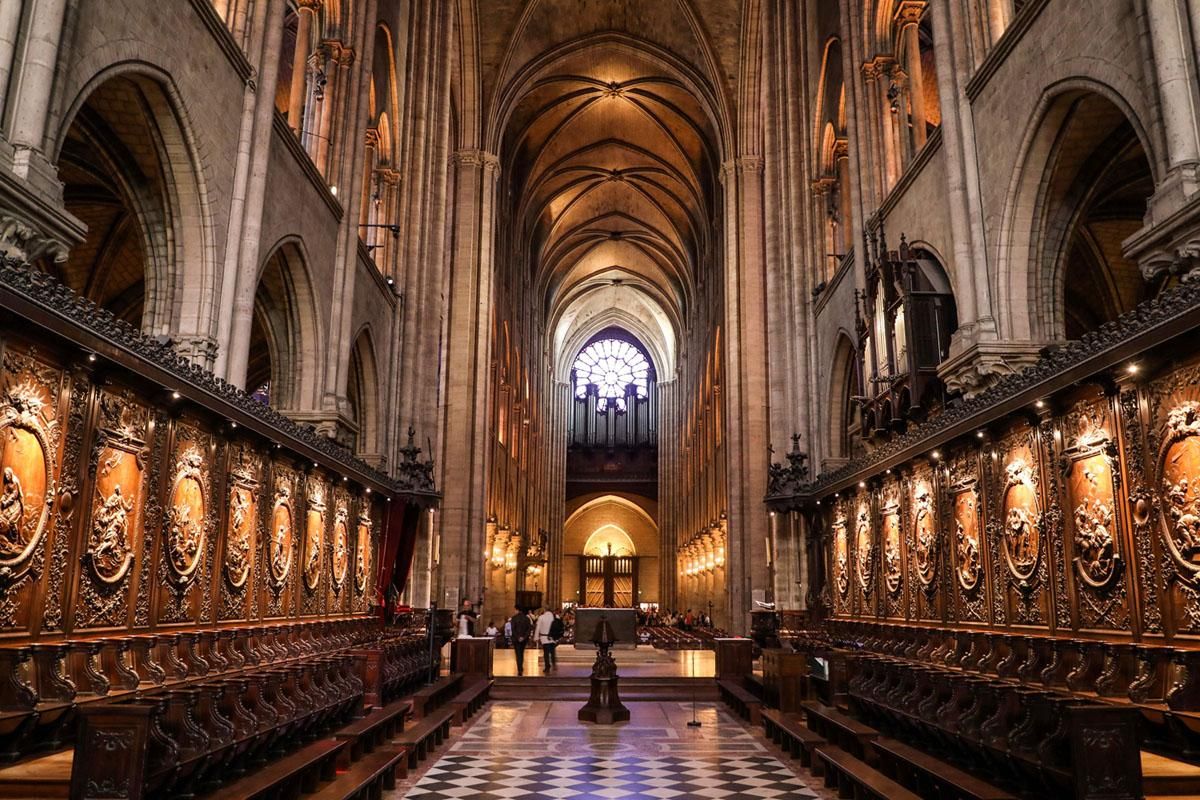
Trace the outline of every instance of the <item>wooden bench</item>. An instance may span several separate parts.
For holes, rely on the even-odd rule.
[[[314,795],[305,796],[306,800],[381,800],[384,790],[395,790],[397,769],[402,777],[407,776],[406,752],[404,748],[385,748],[369,754],[338,774],[334,781],[321,787]]]
[[[276,798],[297,797],[302,793],[308,793],[316,790],[320,782],[334,779],[336,772],[336,762],[347,743],[333,738],[323,738],[275,761],[269,763],[251,774],[219,788],[207,797],[211,800],[252,800],[256,798]]]
[[[881,737],[871,744],[880,757],[880,765],[889,776],[919,790],[921,794],[943,796],[949,795],[964,800],[1016,800],[1016,796],[947,763],[899,741]]]
[[[791,757],[800,759],[801,765],[807,767],[817,776],[821,775],[821,764],[813,758],[813,751],[818,746],[826,744],[826,740],[814,731],[808,728],[799,716],[789,715],[774,709],[763,709],[762,716],[765,733],[770,739],[788,752]]]
[[[802,701],[801,706],[805,713],[807,726],[831,743],[864,760],[872,759],[874,754],[870,747],[871,743],[880,736],[878,731],[833,708],[816,701]]]
[[[815,748],[815,756],[823,765],[825,787],[836,789],[839,797],[857,800],[921,800],[921,796],[917,795],[849,753],[834,745],[826,744]]]
[[[448,707],[454,714],[452,725],[457,726],[462,725],[480,708],[487,702],[494,680],[478,680],[468,685],[448,702]]]
[[[718,687],[722,698],[736,709],[740,715],[748,719],[753,726],[761,725],[761,717],[762,701],[738,683],[729,679],[717,680]]]
[[[414,692],[411,697],[413,704],[413,719],[421,719],[434,709],[441,705],[450,697],[460,691],[463,678],[463,673],[455,673],[441,678],[433,683],[423,687]]]
[[[404,730],[405,719],[412,710],[413,704],[412,699],[401,699],[375,710],[341,728],[334,733],[335,738],[348,741],[350,746],[343,752],[338,768],[346,768],[349,763],[358,761],[365,753],[369,753]]]
[[[405,746],[408,756],[408,767],[415,770],[419,761],[425,759],[430,752],[448,737],[454,712],[448,708],[431,714],[409,729],[400,734],[394,741],[398,744]]]

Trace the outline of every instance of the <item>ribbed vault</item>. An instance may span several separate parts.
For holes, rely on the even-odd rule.
[[[606,36],[552,54],[514,86],[502,148],[511,224],[507,246],[515,263],[529,264],[531,297],[554,336],[555,357],[561,364],[565,349],[606,324],[621,324],[645,340],[668,371],[673,367],[677,342],[696,297],[698,268],[716,250],[712,235],[719,155],[711,108],[690,71],[677,67],[653,46],[624,37]]]

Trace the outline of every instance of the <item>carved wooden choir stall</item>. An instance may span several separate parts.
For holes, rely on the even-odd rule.
[[[883,418],[889,396],[869,390],[861,399],[869,445],[856,460],[812,478],[798,449],[772,471],[767,504],[778,513],[795,513],[806,534],[810,605],[806,627],[785,632],[784,643],[807,656],[803,733],[786,715],[769,723],[774,735],[847,786],[886,778],[921,796],[1058,796],[1123,798],[1200,792],[1200,519],[1200,286],[1182,282],[1084,338],[1046,350],[1037,365],[1002,379],[979,395],[944,406],[940,393],[927,389],[924,410]],[[894,358],[899,325],[864,329],[866,375],[886,351]],[[872,274],[887,289],[890,262],[912,263],[894,256]],[[813,736],[838,752],[819,758]],[[899,298],[875,304],[893,310]]]
[[[423,631],[382,627],[377,611],[379,587],[389,576],[402,538],[411,535],[420,507],[436,503],[431,466],[410,443],[396,479],[377,472],[339,447],[227,385],[37,272],[4,259],[0,271],[0,712],[0,789],[10,795],[133,798],[156,796],[372,796],[443,737],[456,714],[442,704],[476,707],[487,686],[464,686],[461,675],[419,690],[438,666]],[[409,714],[423,717],[411,730],[402,730]],[[400,735],[403,747],[378,747]]]

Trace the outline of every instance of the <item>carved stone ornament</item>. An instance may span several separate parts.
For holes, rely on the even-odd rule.
[[[246,449],[239,450],[239,463],[229,471],[229,484],[228,532],[225,553],[225,575],[230,585],[237,590],[245,586],[251,571],[257,513],[257,483]]]
[[[978,588],[981,569],[979,530],[978,501],[976,489],[972,487],[959,491],[954,495],[955,555],[955,571],[960,587],[969,592]]]
[[[165,524],[165,545],[170,565],[177,583],[187,585],[194,579],[203,554],[206,535],[207,500],[205,490],[204,455],[198,445],[188,444],[177,458]]]
[[[870,595],[873,585],[873,571],[875,555],[875,547],[872,535],[869,507],[865,501],[859,504],[856,516],[856,563],[858,579],[864,597]]]
[[[892,501],[883,508],[881,515],[883,534],[883,565],[884,581],[889,594],[896,595],[900,592],[903,574],[901,548],[901,525],[900,508],[898,502]]]
[[[1007,565],[1014,582],[1021,588],[1029,588],[1038,568],[1042,542],[1040,504],[1038,499],[1036,481],[1032,467],[1022,458],[1014,458],[1005,466],[1005,484],[1003,492],[1003,526],[1001,538]]]
[[[289,576],[292,563],[293,521],[293,504],[291,490],[287,484],[280,483],[277,487],[272,512],[272,525],[268,547],[269,568],[273,586],[280,588],[285,584]]]
[[[332,578],[336,588],[340,588],[343,584],[348,573],[350,557],[349,532],[348,527],[349,509],[343,504],[339,504],[335,511],[332,547]]]
[[[834,579],[840,596],[844,598],[848,595],[850,586],[849,567],[849,550],[847,520],[840,513],[833,523],[834,561]]]
[[[9,386],[0,400],[0,531],[0,585],[10,585],[20,580],[30,568],[32,557],[45,538],[55,495],[53,464],[57,422],[48,415],[48,399],[36,383],[29,381]]]
[[[936,586],[937,572],[938,546],[936,516],[934,511],[932,490],[928,481],[921,479],[914,482],[913,493],[913,514],[914,560],[916,577],[923,588],[929,589]]]
[[[367,590],[371,567],[372,541],[372,532],[373,524],[370,515],[365,510],[358,518],[356,541],[355,578],[355,585],[358,592],[362,593]]]
[[[308,507],[306,516],[303,555],[303,572],[306,586],[311,590],[315,589],[319,582],[323,558],[325,517],[324,486],[318,481],[314,479],[308,483]]]
[[[1158,465],[1163,500],[1162,525],[1163,540],[1180,577],[1191,584],[1195,584],[1200,573],[1200,496],[1197,485],[1200,474],[1200,402],[1189,400],[1174,406],[1168,411],[1161,432]]]

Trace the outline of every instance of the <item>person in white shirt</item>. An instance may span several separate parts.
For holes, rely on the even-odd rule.
[[[544,673],[549,673],[555,666],[555,659],[554,648],[556,643],[551,634],[551,630],[554,620],[554,613],[547,608],[543,610],[542,614],[538,617],[535,630],[536,639],[543,650]]]
[[[499,634],[499,630],[496,626],[494,621],[491,621],[485,631],[485,635],[492,638],[496,638]]]

